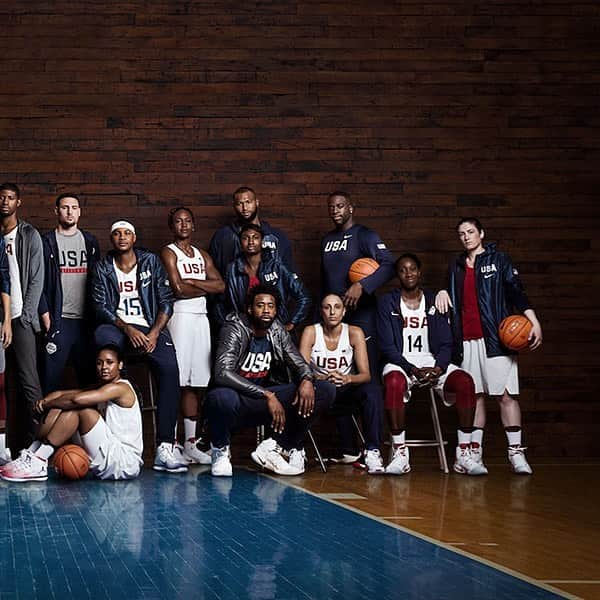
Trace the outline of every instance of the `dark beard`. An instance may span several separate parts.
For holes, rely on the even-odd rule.
[[[252,223],[256,217],[258,212],[256,209],[251,215],[251,216],[246,219],[245,219],[240,215],[238,215],[238,218],[241,226],[242,225]]]

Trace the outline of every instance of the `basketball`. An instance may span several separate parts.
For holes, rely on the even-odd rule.
[[[379,264],[372,258],[359,258],[351,264],[348,274],[348,278],[351,283],[355,283],[370,275],[379,268]]]
[[[500,340],[503,345],[511,350],[518,351],[525,349],[529,344],[528,338],[532,328],[531,322],[524,315],[510,315],[503,320],[499,327],[499,334]]]
[[[58,449],[54,457],[54,468],[58,474],[69,479],[76,480],[83,478],[88,473],[90,460],[84,449],[77,445],[73,444],[67,444]]]

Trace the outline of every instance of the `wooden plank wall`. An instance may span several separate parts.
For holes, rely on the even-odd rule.
[[[491,0],[349,1],[301,0],[229,1],[5,0],[0,8],[3,23],[0,98],[0,179],[16,181],[24,190],[22,215],[44,230],[53,225],[53,198],[71,189],[85,196],[84,226],[96,233],[106,249],[108,224],[116,217],[133,218],[140,231],[140,242],[156,250],[167,241],[166,212],[175,202],[193,206],[198,219],[198,235],[202,244],[231,217],[230,194],[240,184],[256,187],[264,216],[290,233],[302,277],[316,290],[319,238],[329,227],[325,209],[325,195],[336,187],[349,190],[358,203],[357,219],[378,230],[396,254],[409,249],[424,257],[429,285],[442,286],[447,258],[459,249],[452,226],[460,215],[477,214],[487,227],[488,240],[498,240],[514,257],[544,325],[546,339],[542,352],[522,358],[523,405],[531,452],[536,456],[600,456],[597,368],[600,288],[597,191],[599,163],[600,4],[582,0]],[[504,445],[496,414],[490,434],[499,453]]]

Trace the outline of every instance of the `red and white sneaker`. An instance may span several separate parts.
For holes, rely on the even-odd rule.
[[[488,471],[481,461],[474,460],[472,456],[470,446],[465,444],[464,448],[460,445],[456,447],[456,457],[453,469],[457,473],[475,476],[488,474]]]
[[[386,474],[397,475],[402,475],[411,471],[409,460],[409,450],[404,444],[399,446],[393,446],[391,459],[385,470]]]
[[[28,449],[23,449],[18,458],[5,465],[0,472],[0,477],[8,481],[22,482],[29,481],[46,481],[48,478],[48,464],[46,460],[36,455]]]

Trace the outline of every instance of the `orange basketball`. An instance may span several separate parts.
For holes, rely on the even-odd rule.
[[[355,283],[370,275],[379,268],[379,264],[372,258],[360,258],[355,260],[350,267],[348,274],[348,278],[351,283]]]
[[[76,480],[85,477],[89,469],[90,460],[89,457],[83,448],[74,444],[67,444],[58,449],[54,457],[54,468],[58,474],[69,479]]]
[[[498,330],[500,339],[503,345],[511,350],[517,351],[525,349],[529,344],[528,338],[532,328],[532,324],[524,315],[510,315],[501,322]]]

